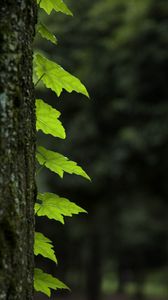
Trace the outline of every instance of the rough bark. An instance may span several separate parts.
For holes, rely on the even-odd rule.
[[[36,20],[36,5],[34,0],[0,0],[0,135],[0,167],[1,171],[0,178],[0,299],[16,300],[22,300],[33,299],[33,270],[34,266],[33,253],[34,219],[35,182],[34,178],[35,168],[35,157],[34,159],[36,134],[35,131],[35,114],[34,91],[32,80],[32,46],[34,35],[34,31]]]

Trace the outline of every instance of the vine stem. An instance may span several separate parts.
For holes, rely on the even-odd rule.
[[[36,211],[35,215],[39,214],[38,213],[41,208],[41,207]],[[38,203],[38,202],[37,201],[37,203]]]
[[[45,163],[41,166],[39,166],[41,167],[37,170],[36,175],[38,175],[44,167],[46,162],[43,162]]]
[[[44,76],[45,74],[45,73],[44,72],[34,85],[35,88]]]
[[[40,0],[38,4],[39,7],[42,0]]]

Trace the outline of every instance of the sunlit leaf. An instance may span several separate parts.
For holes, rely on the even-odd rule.
[[[73,91],[83,94],[89,97],[88,93],[85,87],[78,78],[75,77],[62,68],[61,66],[39,54],[35,54],[35,69],[37,77],[42,80],[45,86],[53,91],[54,91],[59,97],[61,93],[63,89],[64,89],[70,93]]]
[[[37,199],[41,201],[35,204],[35,212],[36,212],[38,216],[46,216],[51,219],[54,219],[64,224],[64,218],[65,216],[70,217],[74,214],[85,213],[87,212],[82,208],[78,206],[74,203],[65,198],[59,197],[58,195],[51,193],[47,193],[41,194],[42,193],[38,194]]]
[[[47,14],[50,14],[52,10],[55,10],[57,12],[61,12],[67,15],[72,15],[70,16],[74,15],[72,13],[65,3],[61,0],[39,0],[36,2],[40,3],[40,7],[44,9]]]
[[[44,24],[40,23],[39,23],[37,27],[37,32],[44,38],[50,41],[55,44],[57,44],[57,40],[54,34],[52,34]]]
[[[63,178],[64,171],[70,174],[74,174],[79,175],[85,178],[90,180],[90,178],[83,169],[79,166],[78,166],[76,162],[72,161],[71,161],[66,157],[56,152],[48,150],[41,146],[40,145],[37,149],[37,152],[36,156],[38,161],[40,165],[44,165],[52,171],[56,173],[62,178]]]
[[[50,259],[57,263],[57,261],[54,250],[53,249],[52,241],[44,236],[43,234],[39,232],[35,232],[34,250],[34,254],[37,255],[42,255],[42,256]]]
[[[42,100],[41,99],[37,99],[36,102],[36,128],[37,130],[41,130],[46,134],[50,134],[55,137],[58,137],[63,139],[66,137],[65,130],[58,118],[60,116],[60,112],[53,108]]]
[[[47,273],[44,273],[41,269],[35,268],[34,273],[34,287],[36,291],[39,291],[45,294],[49,297],[50,297],[51,293],[51,289],[57,290],[58,289],[69,289],[65,284],[56,278],[51,275]]]

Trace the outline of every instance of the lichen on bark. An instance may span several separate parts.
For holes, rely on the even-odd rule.
[[[33,270],[34,266],[33,253],[34,219],[35,183],[34,175],[35,173],[35,143],[36,139],[35,120],[35,111],[34,88],[32,81],[32,45],[34,37],[36,20],[36,5],[35,0],[5,0],[1,1],[0,12],[0,103],[0,167],[1,171],[0,178],[0,300],[28,300],[33,299]]]

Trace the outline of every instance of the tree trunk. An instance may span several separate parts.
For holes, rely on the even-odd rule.
[[[35,127],[35,112],[34,89],[32,81],[32,46],[34,35],[36,19],[36,7],[35,0],[1,0],[0,3],[0,130],[1,134],[0,139],[0,167],[1,171],[0,180],[0,300],[22,300],[33,299],[33,275],[34,261],[33,256],[34,218],[35,184],[34,173],[35,175],[35,142],[36,138]]]

